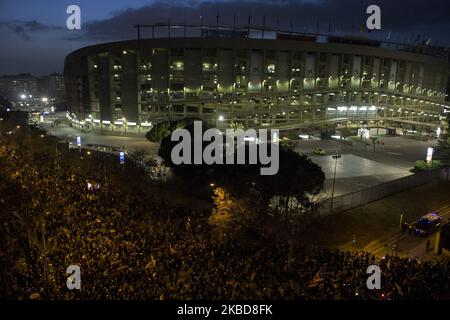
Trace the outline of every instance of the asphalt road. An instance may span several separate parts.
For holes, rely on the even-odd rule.
[[[382,239],[379,239],[371,243],[362,249],[379,257],[387,256],[387,254],[391,255],[395,254],[399,256],[414,259],[431,260],[436,259],[436,255],[433,253],[436,237],[436,233],[433,234],[425,238],[419,237],[412,234],[402,233],[401,234],[389,235]],[[450,205],[449,205],[434,211],[443,217],[443,224],[450,221]],[[426,251],[426,245],[427,241],[430,241],[429,252]],[[393,248],[394,244],[397,247],[396,252]],[[411,225],[416,222],[410,222]]]
[[[91,133],[83,133],[69,126],[63,124],[56,127],[51,128],[50,124],[45,123],[40,126],[45,128],[49,134],[57,137],[63,140],[76,144],[76,137],[80,135],[82,144],[91,144],[102,145],[120,148],[124,148],[126,150],[131,152],[139,150],[144,150],[151,154],[157,154],[159,148],[158,144],[149,142],[145,137],[130,137],[120,136],[102,135]]]

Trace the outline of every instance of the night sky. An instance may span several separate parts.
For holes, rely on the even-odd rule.
[[[330,20],[333,32],[346,32],[351,33],[352,29],[359,34],[360,26],[364,24],[367,17],[365,10],[369,4],[378,4],[382,10],[382,30],[369,36],[384,40],[390,32],[392,41],[408,41],[432,39],[432,45],[450,46],[450,0],[377,0],[280,0],[207,1],[191,0],[157,1],[147,0],[0,0],[0,75],[28,72],[39,75],[55,72],[62,72],[65,55],[78,48],[91,44],[120,40],[133,39],[137,36],[132,25],[158,22],[187,23],[199,24],[199,16],[203,16],[204,24],[215,25],[218,12],[221,24],[232,25],[235,13],[238,25],[243,26],[247,24],[249,14],[252,14],[252,25],[261,26],[265,15],[267,27],[279,25],[280,29],[288,29],[292,18],[295,31],[315,32],[317,28],[317,20],[321,32],[327,33]],[[82,18],[82,29],[78,31],[66,30],[66,7],[72,4],[80,5]]]

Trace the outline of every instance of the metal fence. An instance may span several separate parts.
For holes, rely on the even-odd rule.
[[[450,168],[440,169],[420,172],[395,180],[362,190],[351,193],[341,195],[334,197],[333,204],[333,210],[331,210],[331,198],[324,199],[317,204],[314,209],[315,213],[321,216],[344,211],[364,205],[381,199],[394,194],[409,190],[418,186],[426,184],[436,180],[446,180],[450,181]]]

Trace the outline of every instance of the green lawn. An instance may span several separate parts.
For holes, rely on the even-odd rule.
[[[351,241],[353,235],[356,235],[359,247],[361,248],[378,239],[394,234],[399,231],[400,214],[406,215],[406,221],[410,223],[416,220],[427,213],[441,208],[450,204],[450,182],[446,181],[437,181],[408,191],[393,195],[387,198],[372,203],[343,213],[339,213],[326,217],[315,223],[305,232],[300,236],[299,241],[306,243],[316,244],[326,246],[343,248],[348,246]]]

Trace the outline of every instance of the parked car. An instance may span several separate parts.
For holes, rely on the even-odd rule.
[[[314,148],[313,150],[313,154],[318,155],[325,155],[325,150],[321,148]]]

